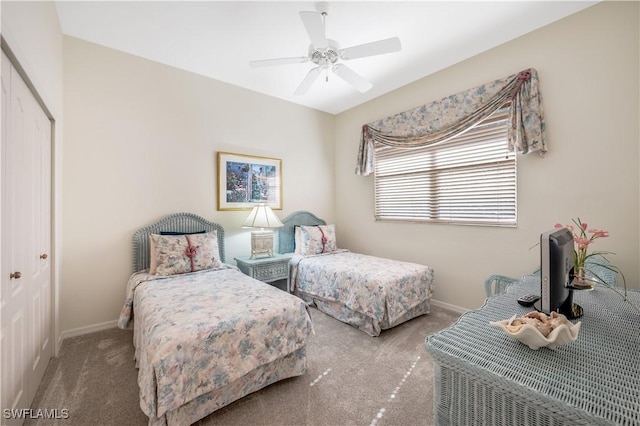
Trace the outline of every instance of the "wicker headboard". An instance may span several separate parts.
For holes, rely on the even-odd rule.
[[[148,268],[150,260],[149,245],[149,234],[157,234],[162,231],[191,232],[198,232],[203,230],[207,232],[217,231],[218,245],[222,262],[225,262],[224,230],[222,226],[191,213],[178,213],[169,215],[154,223],[138,230],[133,235],[133,271],[136,272]]]
[[[294,240],[295,236],[295,226],[309,226],[326,225],[325,221],[306,211],[298,211],[293,213],[283,220],[282,219],[283,227],[277,228],[278,242],[278,252],[283,254],[293,252],[295,248]]]

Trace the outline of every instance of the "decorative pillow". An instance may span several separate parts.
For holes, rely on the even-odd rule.
[[[335,225],[331,224],[332,225],[310,226],[300,226],[300,252],[297,254],[306,255],[310,255],[331,252],[337,250],[335,231]]]
[[[155,245],[154,241],[149,234],[149,247],[150,259],[149,274],[154,275],[156,274],[157,264],[157,259],[155,253]],[[160,235],[185,235],[198,234],[202,234],[206,233],[205,229],[200,231],[191,232],[171,231],[160,231]]]
[[[165,235],[151,234],[150,238],[154,247],[153,256],[156,262],[155,275],[171,275],[197,271],[207,269],[211,269],[221,264],[217,239],[217,231],[200,234],[172,235]]]

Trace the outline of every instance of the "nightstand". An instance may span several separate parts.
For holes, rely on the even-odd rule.
[[[289,292],[289,263],[292,253],[286,254],[276,254],[271,257],[262,257],[253,259],[249,257],[240,257],[234,258],[239,269],[245,274],[266,283],[271,283],[281,289]]]

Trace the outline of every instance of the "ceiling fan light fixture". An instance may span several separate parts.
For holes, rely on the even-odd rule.
[[[316,47],[312,44],[309,48],[309,55],[311,62],[318,64],[325,60],[330,63],[336,63],[340,57],[339,46],[337,42],[333,40],[327,39],[327,47],[321,49]]]
[[[328,8],[328,2],[318,2],[316,6],[316,11],[303,11],[299,13],[311,42],[307,57],[270,59],[249,62],[251,67],[307,62],[312,62],[317,65],[308,72],[296,90],[295,95],[304,95],[324,70],[327,75],[324,81],[328,81],[328,72],[330,65],[332,72],[357,90],[363,93],[371,89],[373,85],[346,65],[342,64],[339,60],[348,60],[400,51],[401,47],[399,38],[395,37],[354,46],[342,50],[336,41],[326,37],[325,26]]]

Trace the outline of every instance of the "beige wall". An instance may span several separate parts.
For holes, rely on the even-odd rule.
[[[539,264],[539,248],[530,249],[539,239],[540,233],[553,228],[556,222],[566,223],[578,216],[592,226],[610,230],[610,238],[596,241],[594,248],[616,252],[611,261],[622,268],[630,286],[639,288],[639,173],[639,15],[637,2],[605,2],[597,5],[465,61],[337,116],[335,145],[336,163],[336,218],[339,244],[357,251],[433,265],[436,272],[435,300],[466,308],[478,307],[484,299],[483,281],[489,274],[498,273],[518,277],[537,269]],[[427,224],[408,224],[373,221],[373,176],[359,177],[353,173],[361,125],[522,70],[529,67],[537,68],[539,74],[550,150],[544,159],[536,155],[520,156],[518,160],[518,227],[514,229]]]
[[[62,85],[63,63],[63,38],[54,2],[48,1],[18,2],[2,0],[0,5],[3,48],[7,47],[11,51],[21,68],[25,71],[37,94],[41,99],[55,125],[53,135],[53,206],[54,218],[53,227],[54,237],[53,242],[54,286],[53,299],[55,316],[54,321],[54,335],[57,341],[57,349],[61,343],[59,339],[60,329],[57,315],[59,303],[61,260],[60,256],[62,239],[61,226],[62,161],[63,107],[63,89]]]
[[[216,152],[221,151],[283,159],[283,210],[275,212],[281,217],[300,209],[308,209],[333,221],[333,116],[70,37],[64,37],[64,105],[66,117],[64,159],[63,276],[61,326],[66,331],[117,320],[124,298],[127,279],[131,272],[131,238],[134,231],[170,213],[191,212],[222,224],[226,229],[227,261],[233,264],[233,256],[250,255],[250,230],[239,228],[249,212],[217,211],[216,190]]]

